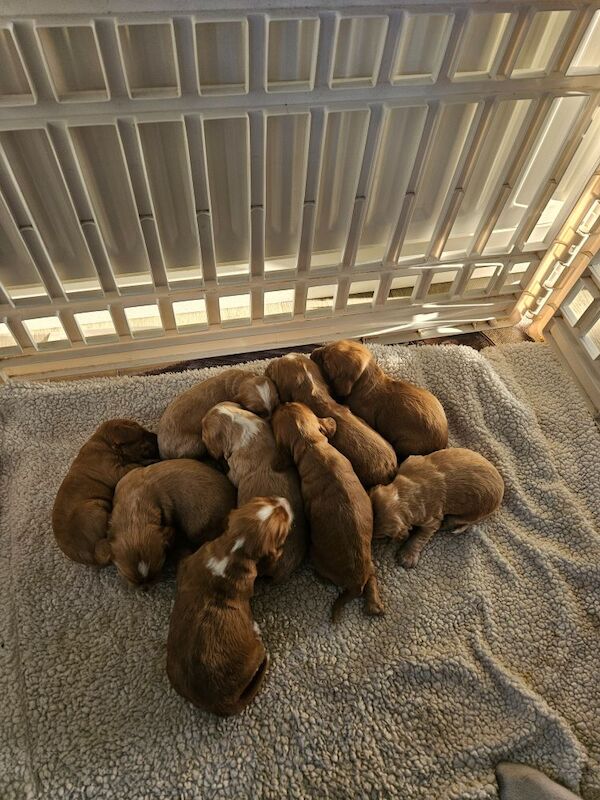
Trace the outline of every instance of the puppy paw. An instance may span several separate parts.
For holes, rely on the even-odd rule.
[[[374,602],[370,602],[365,605],[365,613],[369,616],[381,616],[385,614],[385,610],[382,604]]]
[[[420,559],[420,553],[410,550],[401,550],[398,556],[398,559],[402,567],[406,569],[412,569],[416,567]]]

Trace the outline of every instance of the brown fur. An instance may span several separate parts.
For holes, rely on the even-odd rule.
[[[383,613],[371,557],[372,511],[368,496],[354,472],[350,461],[329,444],[328,440],[335,436],[336,423],[333,418],[320,419],[306,406],[300,403],[288,403],[278,408],[274,414],[272,424],[281,459],[291,456],[299,471],[303,498],[311,530],[311,559],[318,573],[343,589],[332,609],[332,620],[337,621],[345,603],[364,594],[366,614],[375,615]]]
[[[72,560],[84,564],[102,566],[104,560],[96,558],[96,547],[98,542],[106,538],[115,487],[120,479],[133,469],[158,459],[157,436],[130,419],[115,419],[102,423],[80,450],[73,462],[58,491],[53,508],[52,521],[55,538],[62,551]]]
[[[395,479],[390,485],[374,487],[370,492],[374,515],[374,538],[390,537],[404,543],[400,553],[400,561],[406,569],[416,566],[425,545],[438,530],[463,531],[470,525],[482,520],[494,512],[502,502],[504,485],[501,475],[489,461],[476,452],[461,448],[450,448],[424,456],[410,456],[401,466]]]
[[[258,564],[258,575],[268,575],[279,581],[286,579],[302,561],[306,553],[308,544],[308,528],[304,513],[299,480],[296,469],[292,465],[284,471],[275,471],[272,466],[277,450],[271,427],[268,423],[235,403],[221,403],[211,409],[204,417],[202,427],[203,441],[210,455],[216,459],[225,458],[229,467],[228,477],[238,489],[238,505],[242,506],[254,497],[268,495],[285,497],[289,502],[295,517],[281,557],[271,564],[264,562]]]
[[[342,397],[352,412],[362,418],[392,444],[399,459],[415,454],[426,454],[445,448],[448,441],[448,428],[446,416],[442,405],[432,393],[413,384],[391,378],[378,366],[371,352],[360,343],[348,340],[343,340],[315,349],[310,356],[319,366],[335,394]]]
[[[276,388],[268,378],[240,369],[228,369],[206,380],[202,381],[176,397],[165,409],[158,426],[158,441],[161,458],[165,459],[180,458],[202,458],[206,453],[201,437],[201,427],[202,419],[209,409],[220,402],[231,401],[262,417],[268,418],[279,401]]]
[[[107,562],[113,562],[122,576],[132,585],[148,584],[156,579],[162,570],[168,549],[174,544],[177,532],[183,535],[193,547],[220,535],[225,526],[227,515],[236,503],[236,490],[224,475],[207,464],[189,459],[178,459],[158,463],[148,467],[131,471],[119,483],[116,488],[108,539],[98,545]]]
[[[335,402],[330,395],[327,385],[317,365],[306,356],[292,354],[271,362],[264,373],[277,385],[281,402],[297,401],[305,404],[319,417],[332,417],[336,423],[336,431],[330,442],[333,446],[349,459],[356,474],[364,486],[369,487],[373,485],[391,481],[397,468],[397,461],[393,447],[362,420],[355,416],[345,407]]]
[[[178,575],[176,599],[171,617],[167,647],[167,675],[176,691],[195,705],[207,711],[222,715],[238,714],[251,702],[261,686],[269,662],[259,631],[255,628],[250,603],[257,574],[256,563],[261,560],[275,560],[282,551],[291,523],[291,513],[286,501],[276,497],[258,497],[230,514],[226,531],[221,537],[203,546],[194,554],[182,562]],[[265,519],[258,519],[257,514],[271,506],[271,512]]]

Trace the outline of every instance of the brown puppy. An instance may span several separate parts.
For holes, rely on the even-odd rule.
[[[179,531],[191,545],[197,546],[203,542],[219,536],[224,529],[228,513],[236,505],[236,492],[229,480],[220,472],[207,464],[189,459],[178,459],[158,463],[148,467],[131,471],[117,484],[108,538],[98,544],[97,554],[106,563],[113,562],[122,576],[132,585],[146,584],[156,579],[163,567],[167,551],[174,542]]]
[[[427,454],[446,447],[448,440],[448,426],[444,409],[436,397],[428,391],[408,382],[392,379],[379,367],[370,351],[360,343],[348,340],[344,340],[314,349],[310,358],[316,362],[336,395],[342,397],[352,412],[362,418],[392,444],[399,459],[415,454]]]
[[[101,424],[80,450],[73,462],[58,491],[53,508],[52,521],[55,538],[62,551],[73,561],[90,565],[102,565],[103,559],[96,559],[96,544],[107,536],[107,532],[115,487],[120,479],[130,471],[142,465],[158,460],[157,436],[130,419],[114,419]]]
[[[282,556],[273,563],[261,562],[258,566],[258,575],[268,575],[279,581],[286,579],[303,560],[308,546],[308,529],[304,512],[298,475],[293,465],[284,471],[275,471],[272,466],[277,450],[271,427],[268,423],[235,403],[222,403],[215,406],[205,415],[202,425],[203,441],[210,455],[216,459],[225,458],[229,467],[228,477],[238,490],[238,505],[242,506],[255,496],[275,495],[286,498],[290,504],[294,519]]]
[[[176,691],[195,705],[210,712],[222,715],[237,714],[252,701],[263,681],[268,663],[268,656],[262,642],[259,629],[253,619],[250,603],[257,574],[256,562],[263,560],[275,560],[282,551],[292,520],[291,508],[284,498],[259,496],[230,514],[226,532],[219,538],[202,546],[198,551],[183,561],[178,572],[176,597],[170,623],[167,647],[167,675]]]
[[[276,384],[282,402],[298,401],[305,404],[319,417],[332,417],[336,423],[336,429],[330,443],[349,459],[356,474],[363,485],[369,487],[376,484],[387,483],[392,480],[397,468],[397,461],[393,448],[378,434],[361,419],[355,416],[345,407],[335,402],[330,396],[328,387],[317,365],[304,355],[290,354],[271,362],[264,373]]]
[[[416,567],[426,542],[439,530],[463,531],[470,525],[482,520],[494,512],[500,505],[504,492],[503,480],[496,468],[480,454],[464,448],[450,448],[424,456],[410,456],[401,466],[395,479],[390,485],[374,487],[370,493],[374,515],[374,538],[390,537],[405,543],[400,552],[400,562],[406,568]]]
[[[161,459],[184,458],[202,458],[206,452],[201,437],[201,427],[202,419],[209,409],[220,402],[233,401],[262,417],[268,418],[279,401],[276,388],[268,378],[240,369],[228,369],[206,380],[202,381],[176,397],[166,408],[160,420],[158,428],[158,442]]]
[[[350,600],[364,594],[366,614],[381,615],[383,611],[371,557],[372,511],[368,496],[356,476],[348,459],[329,444],[328,439],[334,437],[336,424],[333,418],[320,419],[306,406],[299,403],[288,403],[278,408],[274,414],[272,422],[282,466],[291,457],[299,470],[303,498],[311,530],[311,559],[318,573],[343,589],[332,608],[332,621],[337,622],[344,605]]]

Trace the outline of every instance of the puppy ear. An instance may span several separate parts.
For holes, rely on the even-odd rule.
[[[225,452],[224,440],[225,436],[223,428],[220,424],[217,416],[213,414],[203,419],[201,427],[202,431],[202,440],[207,450],[211,457],[217,460],[223,458],[227,459],[230,454]]]
[[[322,366],[323,362],[323,356],[325,348],[324,346],[314,348],[310,355],[310,359],[312,360],[320,366]]]
[[[271,467],[275,472],[282,472],[294,466],[294,463],[289,450],[281,446],[278,446],[272,460]]]
[[[112,563],[113,557],[112,550],[108,538],[102,538],[96,542],[94,552],[95,561],[98,566],[104,567]]]
[[[289,514],[283,506],[276,506],[264,524],[265,532],[262,549],[263,549],[262,557],[271,558],[275,558],[283,546],[289,532],[291,525],[291,520]]]
[[[107,423],[108,428],[107,433],[110,438],[115,445],[125,445],[140,440],[146,431],[137,423],[132,420],[114,420]]]
[[[334,437],[336,433],[337,429],[337,425],[335,420],[330,417],[325,418],[318,418],[320,432],[325,435],[328,440]]]

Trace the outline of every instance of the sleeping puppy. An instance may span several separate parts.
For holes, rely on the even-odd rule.
[[[289,403],[279,407],[274,414],[272,422],[275,439],[280,450],[278,466],[284,466],[291,459],[296,465],[300,474],[302,493],[311,531],[311,559],[318,574],[344,589],[332,607],[332,621],[337,621],[345,604],[354,598],[364,595],[366,614],[379,616],[383,611],[371,557],[371,545],[373,521],[369,498],[354,472],[348,459],[329,444],[328,440],[335,435],[336,422],[331,418],[318,419],[308,407],[300,403]]]
[[[279,401],[276,388],[268,378],[240,369],[228,369],[206,380],[202,381],[176,397],[166,408],[160,420],[158,428],[158,443],[161,459],[186,458],[202,458],[206,453],[201,437],[201,423],[206,412],[215,405],[224,401],[233,401],[261,417],[268,418]]]
[[[448,440],[448,427],[445,413],[441,404],[433,394],[408,382],[391,379],[377,364],[371,352],[359,342],[344,340],[317,348],[311,353],[311,359],[317,363],[335,394],[343,399],[352,412],[362,418],[393,445],[399,460],[414,454],[427,454],[446,447]]]
[[[228,513],[236,505],[236,492],[229,480],[221,473],[207,464],[189,459],[177,459],[134,470],[127,474],[116,487],[108,537],[99,543],[97,548],[98,556],[106,564],[113,562],[121,575],[132,585],[137,586],[153,582],[161,572],[168,550],[175,542],[177,533],[181,534],[189,544],[196,547],[206,541],[219,536],[224,529]]]
[[[268,575],[279,581],[286,579],[303,560],[307,549],[308,533],[298,475],[293,465],[284,471],[275,471],[272,466],[277,450],[270,424],[234,403],[219,403],[205,415],[202,425],[203,441],[209,454],[216,459],[225,459],[229,467],[228,477],[237,488],[239,507],[255,496],[274,495],[284,497],[290,504],[294,519],[281,556],[272,564],[261,561],[258,566],[259,575]]]
[[[469,526],[486,518],[500,506],[504,492],[503,480],[496,468],[480,454],[464,448],[450,448],[424,456],[412,456],[405,460],[391,485],[374,487],[370,493],[374,515],[374,538],[394,538],[405,544],[400,551],[400,562],[406,568],[416,567],[426,542],[439,530],[463,531]]]
[[[275,561],[283,551],[285,540],[292,522],[292,514],[286,499],[276,497],[257,497],[231,513],[225,533],[217,539],[204,545],[181,563],[178,574],[176,598],[170,622],[167,646],[167,674],[172,685],[178,693],[203,710],[222,715],[232,715],[240,712],[251,702],[261,686],[268,663],[268,658],[250,606],[259,561]]]
[[[96,557],[96,547],[98,542],[106,538],[115,487],[120,479],[130,471],[142,465],[158,460],[157,436],[134,421],[127,419],[113,419],[101,424],[79,451],[61,485],[55,500],[52,516],[53,531],[59,547],[72,560],[84,564],[101,566],[103,560]]]
[[[397,469],[397,461],[393,447],[362,420],[355,416],[345,407],[335,402],[330,395],[327,385],[316,363],[304,355],[289,354],[283,357],[273,360],[268,366],[265,373],[275,384],[278,390],[281,402],[297,401],[305,404],[319,417],[330,417],[335,420],[336,429],[331,439],[331,444],[349,459],[356,474],[363,485],[367,487],[391,481]]]

